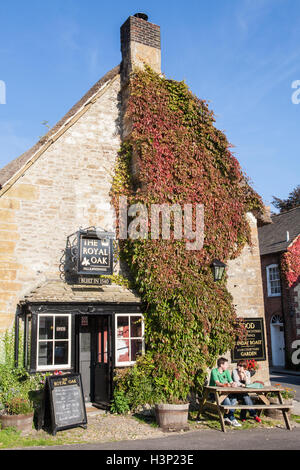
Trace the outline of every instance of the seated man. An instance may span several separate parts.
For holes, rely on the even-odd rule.
[[[234,387],[237,386],[233,381],[230,373],[228,370],[228,360],[222,357],[217,360],[217,368],[212,369],[211,373],[209,386],[225,387],[230,385]],[[235,419],[234,414],[234,410],[229,410],[229,412],[224,415],[224,422],[231,425],[237,427],[242,425]],[[222,405],[234,405],[237,401],[234,395],[230,395],[222,401]]]

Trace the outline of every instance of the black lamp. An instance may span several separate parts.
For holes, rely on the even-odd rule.
[[[222,279],[226,266],[224,263],[216,259],[214,259],[211,265],[214,277],[214,281],[219,281]]]

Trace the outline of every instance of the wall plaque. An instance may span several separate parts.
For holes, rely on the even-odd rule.
[[[81,275],[79,276],[78,277],[78,283],[84,285],[97,285],[95,286],[110,285],[111,283],[111,279],[98,277],[92,276],[87,276],[89,275],[83,276],[85,275]]]
[[[242,340],[238,340],[231,354],[232,362],[237,362],[240,360],[254,359],[257,361],[262,361],[266,360],[266,349],[265,344],[264,325],[263,318],[244,318],[240,320],[244,323],[247,333],[246,338]]]

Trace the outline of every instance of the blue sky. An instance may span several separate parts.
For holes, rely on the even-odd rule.
[[[128,16],[138,12],[147,12],[150,21],[161,26],[162,46],[162,70],[168,78],[185,81],[196,95],[208,101],[217,118],[216,125],[225,132],[241,165],[266,204],[270,204],[273,195],[284,199],[300,181],[299,135],[300,127],[300,105],[292,104],[292,82],[300,79],[300,0],[197,0],[147,1],[59,0],[44,2],[39,0],[0,0],[0,80],[6,84],[6,104],[0,104],[0,167],[30,148],[47,129],[41,123],[47,120],[52,127],[96,81],[121,61],[119,29]]]

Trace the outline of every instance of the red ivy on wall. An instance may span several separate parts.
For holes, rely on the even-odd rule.
[[[214,126],[214,115],[205,102],[192,94],[185,83],[166,79],[148,68],[134,74],[131,81],[127,110],[128,121],[132,123],[132,132],[120,150],[111,193],[114,206],[118,213],[118,195],[128,197],[128,205],[139,202],[149,208],[151,204],[178,204],[183,208],[184,204],[204,204],[204,244],[201,250],[187,251],[184,240],[164,240],[153,240],[150,236],[144,240],[124,240],[120,242],[121,252],[131,269],[134,283],[146,306],[145,311],[146,338],[148,349],[145,359],[148,372],[144,369],[142,377],[151,376],[152,386],[161,390],[165,395],[183,397],[193,385],[204,383],[206,366],[212,366],[217,356],[227,351],[234,344],[239,327],[231,295],[226,288],[226,279],[219,283],[215,283],[210,267],[211,262],[215,258],[225,262],[238,256],[247,242],[251,243],[250,227],[246,215],[249,210],[262,208],[261,199],[251,188],[236,159],[224,134]],[[137,176],[133,174],[132,168],[138,168]]]
[[[281,266],[284,277],[289,288],[295,286],[300,280],[300,237],[299,235],[292,244],[282,256]]]

